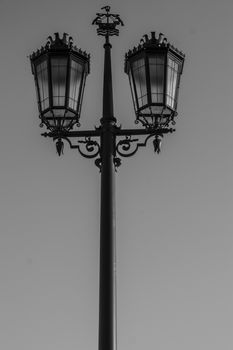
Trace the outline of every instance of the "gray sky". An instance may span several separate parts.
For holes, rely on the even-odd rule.
[[[123,350],[157,349],[162,350],[232,350],[233,302],[232,266],[233,262],[232,245],[233,169],[233,120],[232,107],[233,89],[232,1],[188,0],[109,1],[113,12],[119,13],[125,24],[118,38],[113,38],[113,74],[115,115],[124,127],[134,127],[134,116],[128,81],[124,70],[124,53],[138,43],[143,35],[153,30],[164,33],[170,42],[187,54],[181,84],[176,132],[165,137],[161,154],[155,155],[151,144],[145,149],[141,149],[134,158],[124,159],[116,175],[117,215],[118,349]],[[2,0],[0,6],[0,95],[1,107],[0,152],[1,169],[0,184],[0,349],[49,350],[97,349],[98,313],[99,209],[100,175],[93,162],[82,158],[77,152],[66,147],[64,156],[59,158],[51,141],[40,136],[35,90],[28,55],[46,42],[46,37],[57,31],[70,33],[77,45],[91,54],[91,73],[87,79],[82,112],[82,128],[91,128],[98,123],[102,107],[103,39],[96,36],[96,28],[90,24],[105,2],[85,0],[39,0]]]

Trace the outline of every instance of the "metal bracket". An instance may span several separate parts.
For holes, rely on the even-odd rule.
[[[84,140],[78,140],[77,143],[79,144],[73,144],[69,138],[68,137],[60,136],[54,136],[53,139],[56,143],[56,147],[58,155],[61,156],[63,153],[64,148],[64,144],[63,140],[67,141],[71,149],[78,149],[79,153],[84,157],[89,159],[96,158],[99,154],[100,156],[100,147],[99,143],[95,140],[91,139],[91,137],[87,137],[86,136]],[[96,161],[96,165],[99,167],[99,165]],[[84,147],[80,146],[84,144]]]
[[[158,134],[155,132],[147,136],[143,142],[140,142],[138,138],[132,138],[130,134],[130,136],[126,135],[124,139],[119,140],[116,144],[115,150],[116,154],[118,154],[122,157],[129,157],[133,156],[137,152],[140,147],[144,147],[148,145],[147,144],[148,140],[154,137],[153,143],[154,149],[155,152],[159,154],[161,150],[161,143],[162,143],[161,139],[163,136],[163,134]],[[115,165],[117,166],[121,165],[121,161],[119,158],[115,158],[118,159],[118,164]]]
[[[145,147],[150,138],[154,138],[153,141],[154,151],[159,154],[161,150],[161,140],[165,134],[174,132],[176,130],[171,128],[149,129],[122,129],[119,127],[115,126],[113,130],[114,136],[114,155],[113,160],[116,171],[121,164],[121,159],[117,156],[124,157],[134,156],[140,147]],[[90,159],[96,158],[95,161],[95,165],[101,170],[102,165],[101,152],[101,143],[100,136],[101,138],[102,127],[99,127],[94,130],[56,132],[58,133],[53,132],[43,133],[42,136],[47,137],[51,137],[56,143],[57,152],[60,157],[63,153],[64,147],[64,140],[67,141],[71,149],[78,149],[79,153],[84,157]],[[132,137],[142,136],[147,136],[142,142],[137,138]],[[72,143],[72,138],[76,138],[76,143]],[[119,141],[116,137],[120,137]]]
[[[100,146],[98,142],[91,139],[91,137],[86,137],[85,140],[81,140],[77,142],[80,144],[84,144],[85,146],[84,150],[82,150],[80,145],[77,145],[78,150],[81,155],[86,158],[93,158],[98,157],[96,156],[100,154]]]

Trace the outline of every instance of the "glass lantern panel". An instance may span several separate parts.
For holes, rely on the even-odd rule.
[[[55,58],[51,58],[51,67],[52,81],[53,101],[53,106],[65,106],[66,87],[67,69],[67,58],[65,57],[53,57]]]
[[[145,62],[144,58],[142,58],[137,60],[132,63],[132,76],[133,74],[136,90],[137,99],[138,103],[138,107],[140,108],[144,105],[148,103],[148,98],[146,81],[146,77]]]
[[[78,106],[78,101],[80,89],[82,78],[84,67],[83,65],[78,62],[74,60],[71,60],[70,67],[70,79],[69,94],[68,105],[71,109],[76,111]]]
[[[43,111],[49,107],[49,97],[48,78],[48,68],[47,59],[45,59],[36,65],[36,72],[38,84],[38,100],[41,107],[42,112]]]
[[[164,55],[160,55],[156,54],[158,55],[149,56],[149,70],[150,74],[151,94],[151,99],[152,103],[156,103],[161,104],[163,103],[164,95]]]
[[[179,67],[179,63],[175,59],[168,57],[167,74],[167,90],[166,103],[170,108],[175,109],[176,105],[176,94],[177,88]]]
[[[133,103],[135,109],[137,108],[136,105],[136,100],[134,86],[132,77],[132,73],[130,69],[129,74],[129,79],[131,91],[132,95]]]

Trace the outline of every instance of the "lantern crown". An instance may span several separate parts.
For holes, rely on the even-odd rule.
[[[129,50],[125,55],[125,71],[127,74],[127,61],[130,57],[135,55],[138,54],[146,49],[168,49],[178,56],[184,60],[185,56],[185,54],[181,51],[176,48],[171,44],[169,43],[167,39],[162,32],[158,34],[160,35],[156,36],[156,31],[151,31],[150,36],[150,38],[148,34],[143,35],[143,36],[138,46],[134,46],[134,48]]]
[[[58,32],[54,33],[55,38],[54,39],[50,36],[49,35],[47,45],[52,49],[71,49],[73,45],[73,39],[70,35],[69,38],[67,33],[63,33],[63,37],[61,39]]]
[[[30,56],[31,61],[32,61],[38,58],[42,55],[49,52],[59,52],[59,50],[70,51],[89,60],[91,55],[86,53],[88,52],[82,50],[75,45],[73,45],[73,38],[67,33],[63,33],[63,35],[61,38],[58,32],[57,32],[55,33],[54,34],[54,39],[52,36],[48,36],[46,45],[42,46],[41,47],[41,48],[33,52]],[[90,69],[90,65],[88,63],[88,74]]]

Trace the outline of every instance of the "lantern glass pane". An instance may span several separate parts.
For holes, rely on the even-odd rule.
[[[135,110],[137,108],[136,105],[136,100],[134,86],[132,76],[131,69],[129,72],[129,78],[130,86],[132,94],[133,102]]]
[[[145,62],[144,58],[142,58],[137,60],[132,63],[132,76],[133,74],[135,84],[137,97],[138,105],[139,108],[148,103],[148,98],[146,81],[146,77]]]
[[[53,106],[64,106],[65,104],[66,87],[67,69],[67,58],[65,57],[53,57],[55,58],[51,58],[51,67],[52,81],[53,101]]]
[[[84,67],[83,65],[78,62],[74,60],[71,60],[70,67],[70,78],[69,95],[68,104],[69,108],[74,109],[72,110],[77,110],[78,105],[78,101],[80,89],[82,78]]]
[[[158,55],[149,56],[149,69],[150,75],[151,93],[151,97],[152,103],[159,103],[159,104],[163,103],[164,95],[164,55],[160,55],[156,54]]]
[[[47,59],[45,59],[38,64],[37,63],[36,70],[38,85],[38,98],[41,108],[42,112],[43,111],[49,107],[49,98],[48,79],[48,68]]]
[[[167,89],[166,104],[173,109],[177,108],[176,107],[176,94],[178,82],[178,76],[179,64],[176,60],[169,57],[168,57],[167,76]]]

